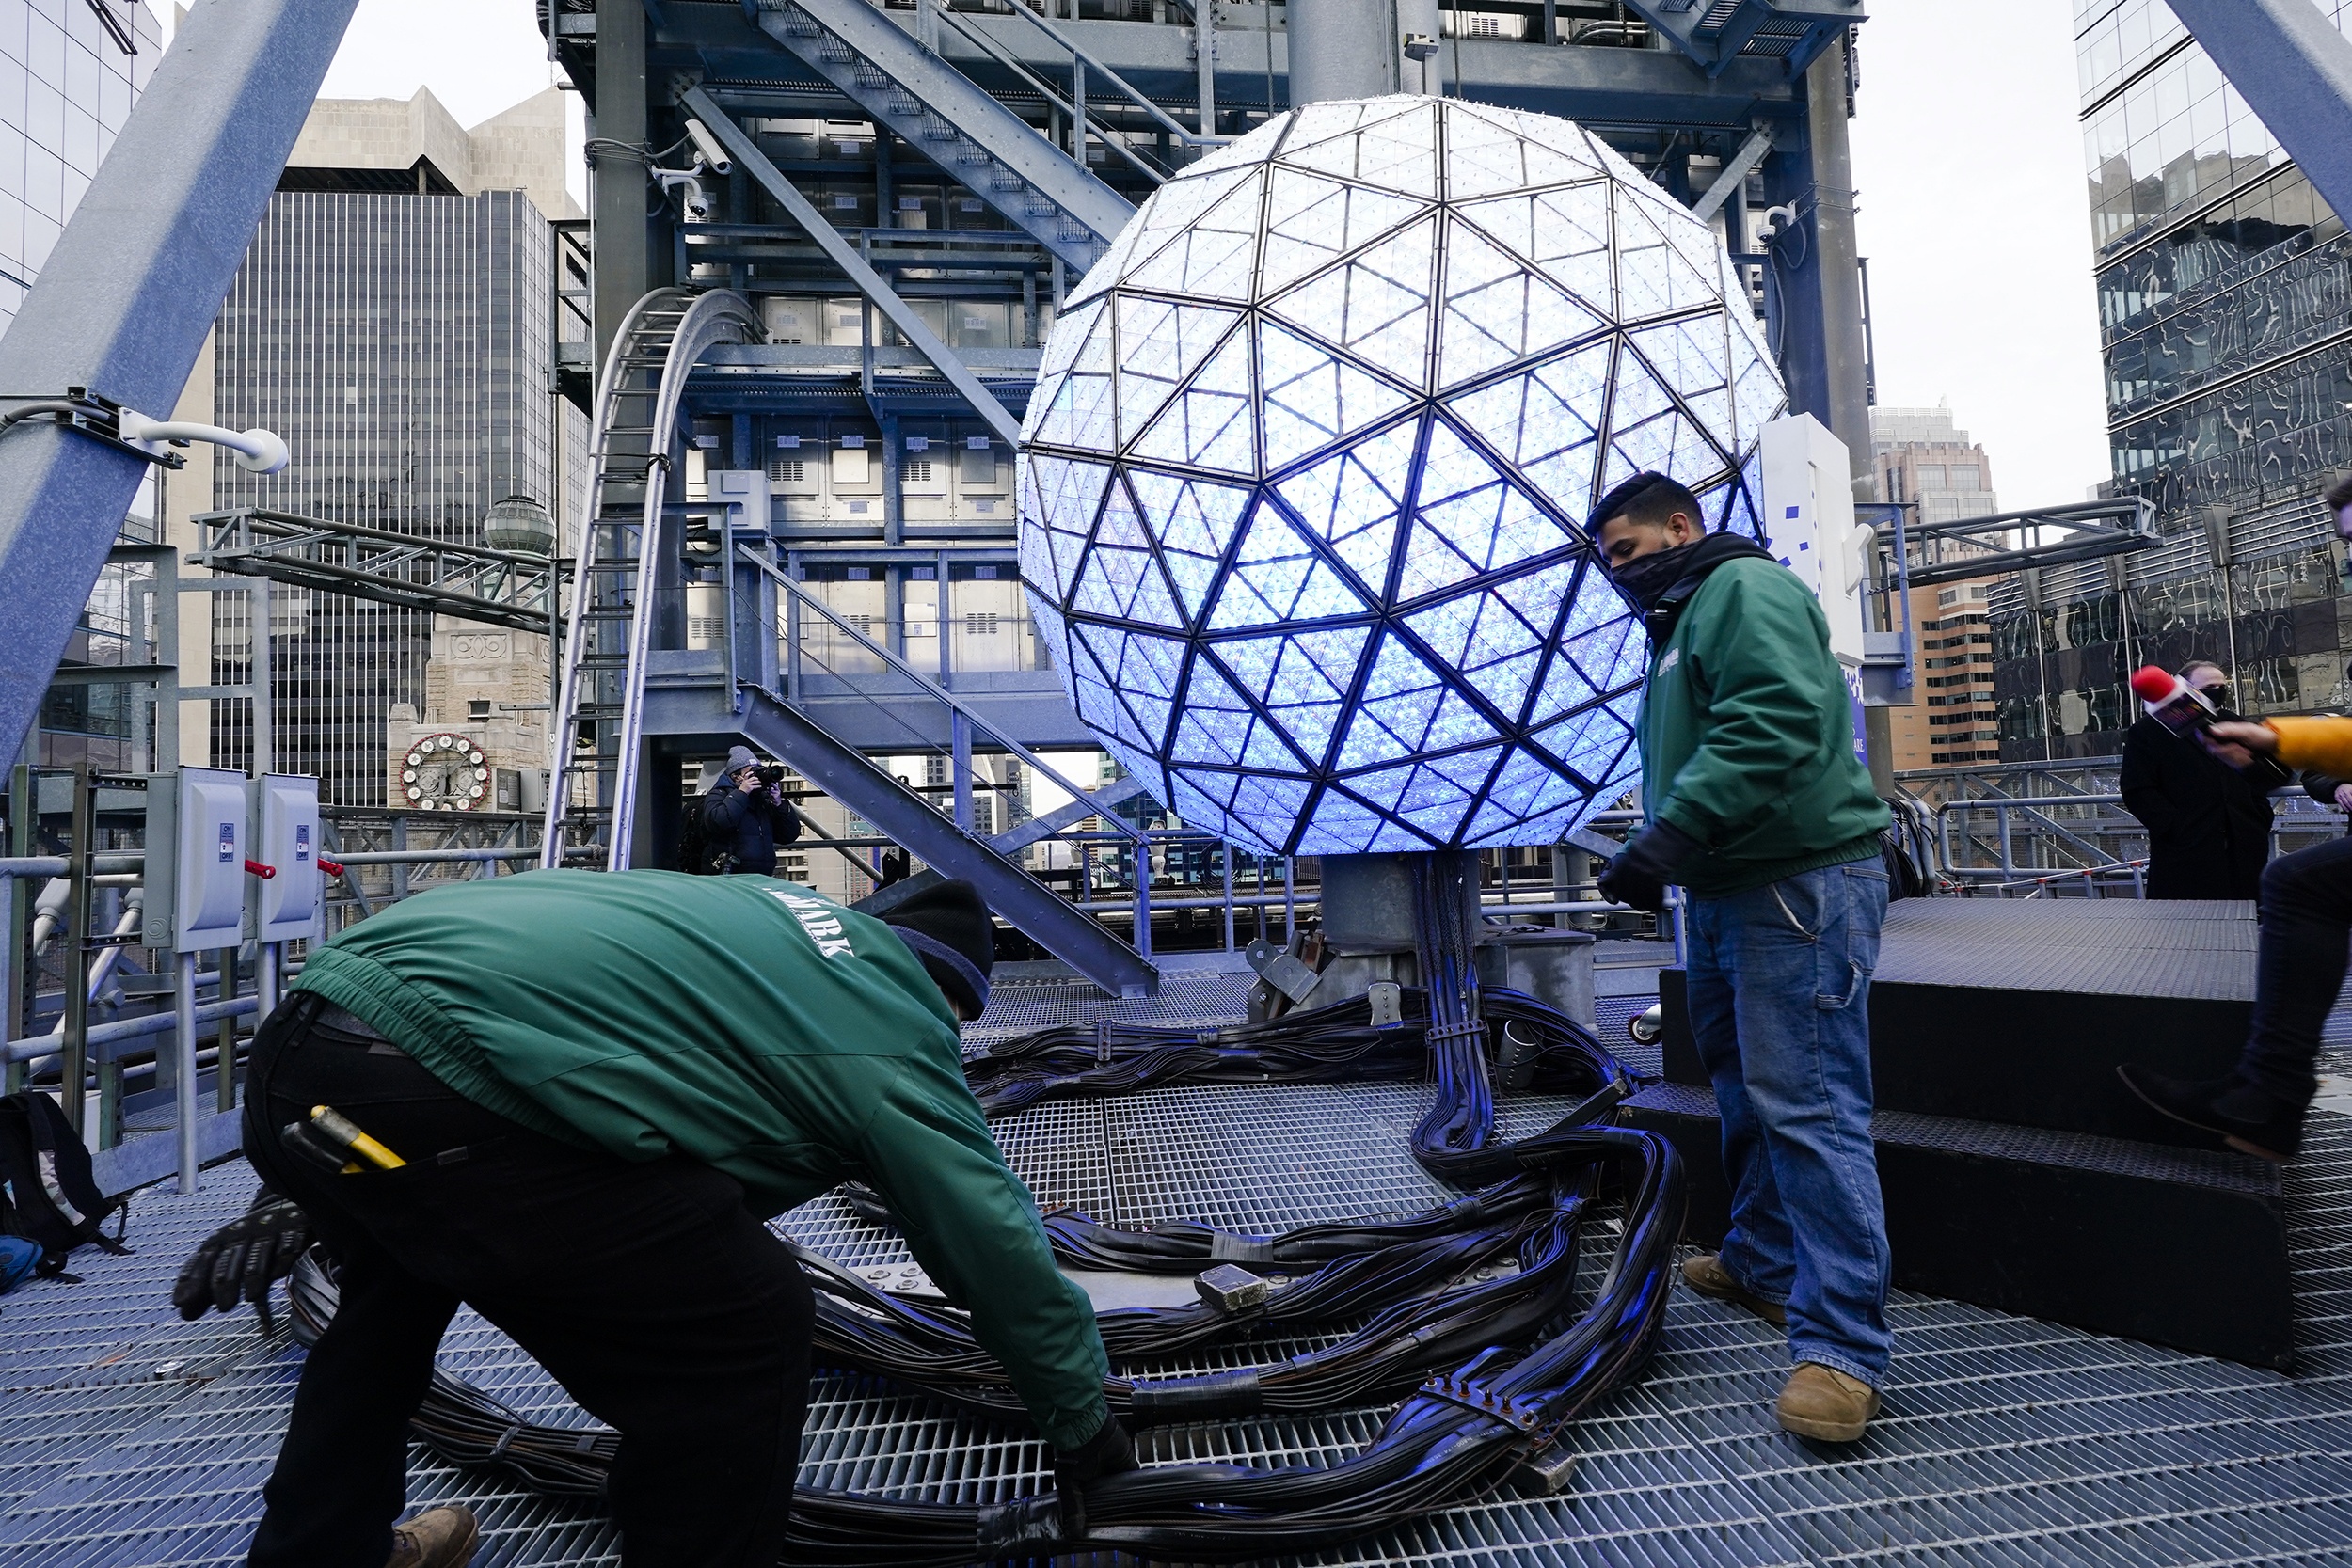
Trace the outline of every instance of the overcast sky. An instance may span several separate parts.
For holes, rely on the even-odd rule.
[[[1895,406],[1948,404],[1960,424],[1987,448],[2000,499],[2008,509],[2079,500],[2107,471],[2069,0],[1881,0],[1862,32],[1860,113],[1852,127],[1861,247],[1869,260],[1881,403]],[[556,80],[534,24],[532,0],[364,0],[322,91],[329,97],[405,96],[427,85],[460,122],[473,125]]]

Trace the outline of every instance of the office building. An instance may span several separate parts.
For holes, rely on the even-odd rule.
[[[1888,709],[1894,769],[1900,771],[1999,761],[1985,582],[1962,582],[1915,589],[1910,595],[1910,623],[1915,643],[1914,702]],[[1871,409],[1878,500],[1910,505],[1907,520],[1931,524],[1990,515],[2000,511],[1986,452],[1955,424],[1949,407]]]
[[[87,186],[127,119],[161,52],[155,18],[145,5],[106,0],[98,5],[0,0],[0,328],[12,321]],[[146,768],[153,693],[151,686],[92,682],[78,676],[51,686],[23,760],[54,767],[87,761],[100,768]],[[134,622],[146,612],[146,569],[109,564],[97,580],[64,654],[63,666],[148,663],[133,637]],[[124,523],[125,541],[151,542],[167,483],[158,469],[143,483]]]
[[[2109,493],[2147,498],[2167,544],[2119,562],[2088,562],[2008,580],[1991,594],[2003,758],[2012,761],[2113,756],[2135,711],[2122,684],[2135,665],[2212,658],[2233,669],[2237,705],[2249,713],[2312,711],[2345,702],[2341,554],[2316,493],[2352,456],[2352,372],[2335,340],[2352,324],[2344,227],[2162,0],[2083,0],[2077,7],[2077,44],[2112,465]],[[2346,6],[2325,0],[2319,8],[2343,26]]]
[[[467,131],[423,90],[408,101],[322,101],[312,112],[223,309],[193,400],[210,399],[200,417],[232,427],[267,426],[287,438],[295,459],[283,474],[261,477],[211,462],[205,509],[258,508],[471,545],[492,503],[517,495],[569,515],[584,441],[580,415],[554,391],[556,255],[550,219],[566,218],[561,94],[552,89]],[[276,768],[320,777],[323,800],[348,806],[417,805],[399,785],[404,757],[421,740],[454,735],[484,754],[482,793],[435,791],[435,803],[476,809],[520,802],[520,783],[499,794],[496,781],[546,764],[547,640],[526,633],[442,625],[421,610],[280,587],[273,593]],[[211,652],[216,683],[236,684],[250,671],[251,633],[244,594],[215,594]],[[219,766],[247,767],[252,753],[249,700],[230,697],[210,704],[211,755]]]

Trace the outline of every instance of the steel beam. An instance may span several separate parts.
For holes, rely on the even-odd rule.
[[[2295,161],[2305,177],[2339,216],[2352,213],[2352,43],[2313,0],[2168,0],[2174,13]]]
[[[190,12],[0,345],[0,389],[56,395],[75,385],[143,412],[167,413],[179,399],[357,3],[352,0],[212,0]],[[0,434],[0,755],[16,755],[147,465],[135,454],[36,419]]]
[[[811,721],[755,688],[745,688],[739,732],[756,746],[787,762],[828,796],[849,806],[887,836],[945,875],[971,880],[997,914],[1115,996],[1148,996],[1157,991],[1158,971],[1136,947],[1076,909],[985,840],[965,833],[920,797]]]
[[[754,139],[698,86],[683,91],[680,103],[701,119],[730,154],[786,211],[918,353],[938,369],[946,381],[1002,440],[1016,447],[1020,440],[1020,423],[896,291],[834,230],[764,153]]]

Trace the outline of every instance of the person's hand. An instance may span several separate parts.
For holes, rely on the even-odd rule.
[[[2242,769],[2250,765],[2255,754],[2274,754],[2278,746],[2278,734],[2266,725],[2242,721],[2225,721],[2210,725],[2200,736],[2209,752],[2231,767]]]
[[[1056,1490],[1062,1517],[1062,1539],[1067,1542],[1081,1540],[1086,1534],[1085,1488],[1095,1481],[1138,1468],[1132,1442],[1114,1414],[1106,1414],[1104,1422],[1092,1438],[1076,1449],[1055,1453]]]
[[[264,1190],[246,1215],[211,1234],[184,1262],[172,1290],[173,1304],[184,1320],[196,1321],[209,1309],[230,1311],[242,1302],[263,1303],[272,1282],[288,1275],[311,1243],[310,1225],[299,1207]]]
[[[749,795],[761,787],[756,769],[748,768],[741,770],[738,779],[738,789]]]
[[[1602,897],[1653,913],[1662,913],[1665,908],[1664,887],[1677,880],[1681,870],[1704,851],[1699,842],[1662,819],[1645,826],[1600,873],[1597,881]]]
[[[2352,813],[2352,783],[2338,784],[2333,795],[2333,800],[2338,809]]]

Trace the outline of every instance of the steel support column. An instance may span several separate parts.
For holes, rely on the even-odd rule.
[[[104,163],[84,196],[0,346],[0,389],[55,396],[76,385],[140,411],[165,415],[176,404],[348,22],[357,0],[215,0],[190,12]],[[0,434],[0,581],[9,584],[0,615],[0,756],[15,756],[147,466],[137,455],[37,419]]]
[[[653,222],[646,214],[648,184],[641,162],[627,153],[605,150],[593,159],[590,198],[596,286],[595,296],[596,363],[602,365],[623,323],[639,300],[667,279],[658,277]],[[642,148],[649,147],[649,116],[646,94],[647,21],[644,0],[597,0],[596,22],[596,106],[587,132],[589,137]]]
[[[2174,13],[2298,166],[2305,177],[2338,214],[2352,214],[2352,43],[2313,0],[2168,0]]]

